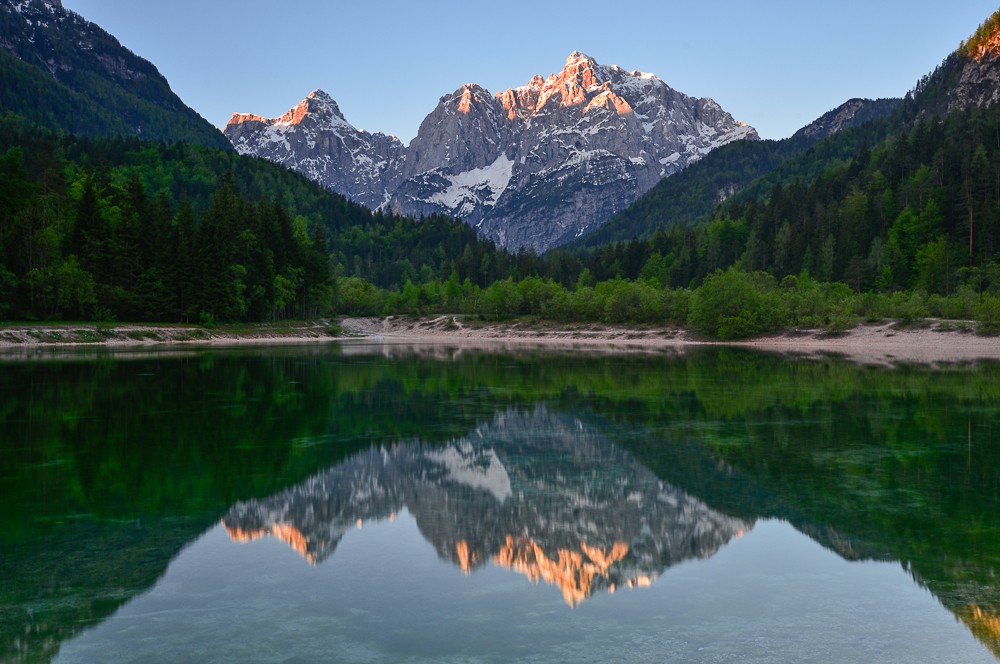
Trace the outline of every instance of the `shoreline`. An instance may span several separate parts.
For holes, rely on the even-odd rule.
[[[221,346],[251,346],[286,343],[291,344],[330,342],[343,338],[331,334],[331,321],[309,321],[288,323],[240,325],[225,325],[209,328],[194,325],[174,324],[92,323],[10,324],[0,325],[0,354],[16,349],[61,348],[134,348],[164,346],[176,347]]]
[[[1000,360],[1000,337],[981,336],[955,325],[943,330],[939,321],[920,327],[903,327],[894,322],[875,324],[861,324],[839,335],[832,335],[821,329],[788,331],[739,341],[715,341],[703,339],[686,329],[657,327],[632,327],[597,324],[582,324],[554,327],[548,324],[525,321],[498,323],[463,322],[460,316],[415,317],[349,318],[342,321],[344,331],[387,344],[484,345],[501,345],[507,348],[524,347],[568,348],[591,352],[685,352],[703,347],[716,346],[745,348],[805,359],[838,356],[860,364],[891,366],[903,363],[929,364],[973,362],[979,360]]]
[[[513,350],[532,347],[590,352],[685,352],[705,346],[741,347],[807,359],[836,355],[858,363],[890,366],[901,363],[932,364],[1000,360],[1000,337],[980,336],[957,325],[932,322],[921,327],[902,327],[895,323],[863,324],[834,337],[823,330],[797,330],[738,341],[708,341],[680,328],[621,326],[597,324],[554,325],[531,320],[492,324],[469,320],[457,315],[415,317],[405,316],[346,318],[339,321],[317,321],[245,325],[226,325],[210,328],[188,325],[61,323],[0,326],[0,359],[31,356],[45,349],[105,348],[127,350],[164,348],[185,349],[256,347],[270,345],[297,345],[345,342],[354,351],[374,345],[389,347],[489,347]]]

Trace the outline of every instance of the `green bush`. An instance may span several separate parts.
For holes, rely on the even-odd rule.
[[[600,320],[603,312],[603,303],[598,297],[593,287],[589,286],[581,286],[574,291],[568,301],[567,320],[594,322]]]
[[[956,320],[971,320],[974,316],[974,310],[979,301],[979,296],[973,289],[967,286],[962,286],[954,294],[946,296],[938,295],[933,295],[928,299],[927,306],[932,315],[942,318]]]
[[[664,291],[664,316],[665,322],[678,326],[682,326],[686,324],[689,314],[691,298],[692,292],[686,289],[677,289]]]
[[[780,329],[786,319],[782,301],[776,292],[773,278],[763,273],[745,273],[733,268],[724,272],[718,271],[706,278],[703,284],[695,290],[691,300],[688,324],[693,330],[710,338],[726,340],[746,338]]]
[[[861,318],[868,323],[878,323],[889,317],[887,300],[885,295],[881,293],[871,292],[867,292],[861,294],[854,299],[853,313]]]
[[[975,317],[978,324],[978,331],[982,334],[995,335],[1000,333],[1000,297],[991,295],[983,295],[980,301],[975,307]]]
[[[931,315],[927,306],[926,295],[919,291],[894,293],[889,300],[891,317],[897,319],[902,325],[912,325]]]
[[[337,313],[350,316],[369,316],[380,315],[385,307],[382,294],[374,285],[364,279],[356,277],[348,277],[339,280],[335,308]]]
[[[613,324],[636,323],[660,323],[663,318],[663,291],[647,282],[633,282],[619,279],[599,283],[595,288],[595,295],[600,301],[601,321]]]
[[[780,283],[780,296],[784,305],[787,324],[791,326],[813,328],[824,327],[831,331],[840,332],[854,326],[856,319],[853,310],[855,295],[848,285],[839,282],[821,283],[811,278],[806,272],[799,275],[785,277]]]
[[[849,303],[838,308],[834,307],[829,312],[824,323],[824,326],[830,334],[841,334],[853,328],[857,323],[857,318],[851,310]]]
[[[479,309],[477,313],[484,319],[494,321],[507,320],[514,317],[519,313],[522,300],[520,292],[510,279],[495,282],[484,291],[479,301]]]

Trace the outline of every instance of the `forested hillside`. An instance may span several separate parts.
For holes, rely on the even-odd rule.
[[[885,134],[891,123],[886,120],[898,107],[900,99],[861,100],[856,98],[829,112],[787,139],[759,141],[739,141],[717,148],[686,169],[662,180],[633,204],[596,230],[570,245],[571,248],[592,248],[626,240],[648,238],[659,230],[706,221],[721,203],[733,196],[760,196],[766,192],[767,183],[787,178],[790,172],[803,179],[816,175],[816,163],[821,169],[832,160],[853,157],[862,142],[872,142]],[[802,159],[795,159],[800,155],[809,155]],[[812,165],[809,171],[803,165]],[[775,170],[777,175],[768,177]]]
[[[654,277],[662,284],[677,287],[694,286],[714,271],[736,265],[745,271],[763,271],[778,278],[805,273],[822,281],[841,281],[856,291],[920,290],[927,293],[950,294],[965,286],[976,292],[1000,289],[998,259],[1000,222],[1000,111],[994,102],[1000,97],[1000,59],[997,34],[1000,12],[989,19],[934,72],[924,77],[891,116],[883,117],[837,133],[786,159],[790,144],[730,145],[707,156],[701,163],[663,182],[607,227],[608,232],[618,227],[640,237],[656,218],[689,220],[697,211],[684,196],[703,206],[706,194],[743,173],[758,176],[718,206],[704,222],[692,228],[669,225],[651,237],[595,248],[584,261],[596,279]]]
[[[153,320],[158,321],[264,320],[325,315],[334,309],[336,276],[356,276],[383,288],[400,289],[408,279],[446,278],[452,271],[479,284],[506,274],[512,259],[460,222],[441,217],[418,220],[373,213],[281,167],[262,161],[199,146],[123,139],[85,139],[51,133],[9,116],[0,125],[0,256],[0,317],[11,319]]]
[[[134,136],[151,140],[186,141],[226,150],[232,149],[223,135],[176,96],[154,65],[123,47],[114,36],[53,0],[0,0],[0,113],[16,113],[41,126],[87,136]]]

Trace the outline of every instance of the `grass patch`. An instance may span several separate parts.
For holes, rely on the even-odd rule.
[[[76,336],[76,340],[81,343],[101,343],[107,338],[100,334],[98,330],[94,329],[77,329],[72,332]]]
[[[61,332],[57,331],[49,330],[42,331],[38,330],[27,330],[27,335],[42,343],[55,343],[62,342],[64,339]]]
[[[973,331],[973,325],[968,321],[944,320],[939,322],[935,328],[935,331],[944,332],[951,332],[968,333]]]
[[[913,330],[930,329],[934,322],[926,318],[905,318],[899,320],[892,325],[892,329],[896,329],[903,330],[908,329]]]
[[[843,337],[847,335],[849,330],[845,328],[830,328],[825,330],[817,336],[820,338],[824,338],[829,339]]]

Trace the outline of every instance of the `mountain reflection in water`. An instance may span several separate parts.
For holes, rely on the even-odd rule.
[[[475,350],[427,355],[373,348],[357,354],[335,347],[66,358],[43,362],[7,362],[0,377],[0,661],[43,661],[91,644],[94,654],[117,642],[121,661],[134,661],[135,635],[190,655],[227,632],[234,641],[265,637],[242,610],[259,601],[262,624],[301,627],[281,612],[341,621],[336,639],[326,623],[314,632],[316,646],[341,644],[359,629],[359,660],[393,628],[398,638],[388,659],[441,659],[421,649],[421,638],[449,618],[453,636],[478,635],[465,654],[487,646],[511,659],[548,644],[551,660],[566,661],[569,632],[585,638],[599,614],[604,626],[577,652],[595,658],[595,642],[616,646],[651,635],[691,645],[679,661],[753,660],[774,661],[848,641],[871,660],[905,660],[903,653],[944,653],[934,660],[964,662],[1000,655],[1000,438],[1000,364],[864,367],[833,358],[802,362],[720,347],[670,357]],[[800,536],[827,558],[808,574],[799,573]],[[277,542],[235,547],[229,540],[276,536],[314,563],[306,564]],[[622,597],[604,591],[648,583],[652,589]],[[191,626],[205,628],[203,639],[185,651]],[[189,616],[212,602],[219,620]],[[870,582],[884,572],[900,584],[887,589]],[[475,631],[488,616],[496,619],[496,632]],[[724,642],[730,657],[699,649]],[[519,574],[560,588],[524,585]],[[703,565],[678,565],[679,561],[707,557]],[[752,528],[752,534],[733,547],[733,537]],[[397,514],[393,525],[366,527]],[[143,611],[168,608],[153,621]],[[633,650],[650,656],[657,643]]]
[[[648,586],[664,569],[690,558],[709,558],[734,537],[742,536],[754,522],[728,517],[660,479],[608,439],[579,420],[539,407],[532,411],[507,410],[469,435],[441,447],[415,442],[368,450],[269,498],[236,503],[222,520],[232,540],[242,542],[269,535],[285,541],[311,563],[320,563],[332,556],[345,533],[369,520],[391,519],[405,507],[413,516],[422,534],[443,558],[468,573],[489,562],[559,587],[567,604],[573,607],[597,591]]]

